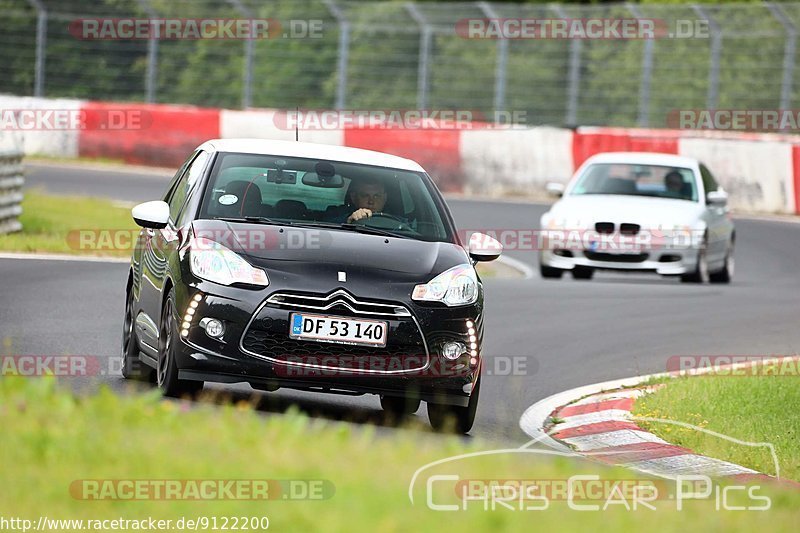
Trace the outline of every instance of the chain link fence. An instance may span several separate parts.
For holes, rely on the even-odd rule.
[[[465,109],[491,116],[496,110],[522,112],[527,124],[665,127],[671,111],[682,109],[789,109],[799,101],[800,83],[794,83],[800,3],[769,3],[703,5],[607,4],[603,5],[398,2],[367,2],[344,0],[100,0],[91,3],[74,0],[0,0],[0,93],[101,100],[182,103],[237,109],[250,107],[324,109]],[[611,19],[657,19],[672,32],[681,28],[705,28],[692,35],[647,39],[469,39],[457,30],[460,21],[485,19]],[[84,39],[74,34],[75,22],[85,18],[186,19],[271,19],[283,32],[268,39]]]

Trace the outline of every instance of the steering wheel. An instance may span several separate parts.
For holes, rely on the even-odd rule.
[[[371,217],[365,217],[352,223],[366,225],[367,221],[385,220],[376,224],[370,224],[377,228],[384,229],[391,229],[407,231],[413,231],[413,228],[404,220],[394,215],[383,212],[373,212]]]

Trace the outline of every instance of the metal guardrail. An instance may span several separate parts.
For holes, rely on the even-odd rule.
[[[4,234],[22,230],[22,226],[18,218],[22,212],[21,203],[23,199],[22,187],[24,183],[23,167],[22,163],[23,155],[21,151],[0,152],[0,234]]]

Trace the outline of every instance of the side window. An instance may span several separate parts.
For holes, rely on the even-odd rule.
[[[171,179],[169,185],[165,194],[162,199],[165,202],[169,203],[174,189],[175,189],[176,184],[183,175],[189,165],[197,155],[197,152],[193,152],[184,162],[176,173]]]
[[[189,191],[200,176],[208,159],[208,153],[204,152],[200,152],[181,177],[177,182],[168,201],[170,208],[170,219],[177,223],[178,217],[185,202]]]
[[[718,190],[719,186],[718,184],[709,170],[706,166],[701,164],[700,167],[701,175],[705,192],[706,194],[710,192]]]

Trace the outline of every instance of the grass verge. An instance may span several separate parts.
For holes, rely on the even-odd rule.
[[[479,443],[400,429],[389,438],[375,435],[370,428],[309,419],[296,411],[282,416],[262,416],[243,404],[215,406],[161,401],[155,393],[118,395],[103,389],[96,395],[77,398],[59,389],[51,378],[0,377],[0,422],[3,428],[3,444],[0,449],[1,516],[37,520],[39,516],[63,519],[169,519],[209,517],[268,517],[271,529],[351,531],[464,530],[530,529],[531,522],[544,529],[585,530],[596,528],[598,519],[610,530],[637,531],[657,522],[662,530],[679,530],[688,522],[700,529],[750,530],[767,519],[772,530],[788,530],[796,518],[800,494],[776,488],[761,489],[773,499],[769,512],[732,512],[715,509],[714,499],[685,502],[682,513],[675,510],[676,502],[665,496],[653,503],[657,509],[628,510],[618,502],[605,511],[581,512],[570,509],[564,500],[552,501],[546,510],[520,510],[517,502],[486,511],[482,502],[471,502],[467,510],[447,512],[430,510],[426,505],[426,485],[429,474],[455,474],[461,479],[564,480],[575,474],[595,474],[606,480],[635,478],[631,472],[561,457],[514,453],[470,457],[428,469],[413,487],[414,504],[408,499],[409,483],[416,470],[431,461],[486,448]],[[325,480],[332,489],[322,500],[287,501],[278,493],[266,501],[220,500],[215,501],[102,499],[81,499],[82,480],[132,480]],[[454,503],[454,484],[440,481],[435,485],[435,503]],[[523,505],[542,507],[530,500]]]
[[[795,373],[788,375],[762,375],[770,372],[768,366],[760,375],[735,376],[725,375],[684,377],[668,381],[666,386],[636,402],[633,413],[638,416],[681,421],[743,441],[772,443],[775,448],[782,477],[800,481],[800,412],[796,409],[800,402],[800,388],[797,381],[800,376]],[[646,428],[671,443],[689,448],[698,453],[736,463],[769,474],[775,474],[774,462],[767,448],[740,445],[700,431],[668,424],[639,422]]]
[[[123,257],[131,256],[132,240],[139,230],[131,217],[130,208],[115,206],[113,201],[104,199],[74,196],[59,196],[49,195],[37,190],[27,190],[22,204],[23,212],[20,218],[24,230],[8,235],[0,235],[0,251],[77,254]]]

